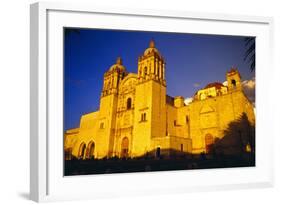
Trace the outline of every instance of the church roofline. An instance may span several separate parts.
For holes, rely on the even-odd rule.
[[[81,115],[81,117],[87,115],[98,113],[100,110],[98,109],[94,111],[92,111],[86,112]]]
[[[65,130],[66,134],[74,134],[78,133],[80,128],[78,127],[74,128],[67,129],[66,132]]]

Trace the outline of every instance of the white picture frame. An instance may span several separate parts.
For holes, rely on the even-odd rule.
[[[271,86],[268,68],[272,69],[273,19],[269,17],[245,16],[179,11],[146,10],[119,8],[102,8],[89,4],[49,3],[48,2],[31,4],[30,27],[30,75],[31,79],[30,88],[30,113],[31,124],[30,131],[30,198],[36,202],[46,201],[79,199],[135,195],[143,194],[176,193],[195,191],[214,190],[273,186],[273,162],[272,158],[273,134],[269,120],[271,113],[266,108],[273,106],[266,96],[270,95]],[[138,173],[90,176],[64,177],[62,172],[63,162],[63,149],[62,145],[63,135],[61,131],[62,108],[62,69],[53,69],[62,65],[62,30],[64,26],[82,27],[115,28],[131,30],[168,31],[187,32],[187,26],[190,32],[200,33],[256,36],[257,42],[256,54],[257,58],[256,73],[257,89],[256,93],[257,105],[257,136],[256,167],[206,170],[193,170],[147,173]],[[98,21],[93,21],[93,15]],[[266,139],[262,137],[266,135]]]

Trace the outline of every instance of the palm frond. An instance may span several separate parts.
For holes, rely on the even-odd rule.
[[[244,61],[247,61],[250,65],[250,70],[252,73],[255,69],[255,38],[253,37],[247,37],[244,39],[245,43],[246,50],[244,56]]]
[[[65,35],[67,35],[73,33],[80,34],[80,30],[75,28],[66,28],[65,31]]]

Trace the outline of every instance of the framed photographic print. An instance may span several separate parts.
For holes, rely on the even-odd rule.
[[[270,73],[266,70],[271,69],[272,19],[267,17],[257,17],[211,14],[201,14],[179,11],[161,11],[114,8],[98,8],[92,5],[45,3],[31,4],[31,183],[31,199],[37,201],[62,200],[105,197],[158,193],[169,193],[218,189],[242,188],[271,186],[273,182],[272,151],[273,138],[270,123],[267,119],[270,114],[267,108],[271,106],[267,98],[270,87]]]

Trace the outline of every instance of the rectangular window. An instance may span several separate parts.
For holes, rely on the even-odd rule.
[[[186,117],[186,123],[190,122],[189,121],[189,119],[187,115]]]
[[[181,152],[183,152],[183,144],[181,144]]]
[[[177,124],[177,121],[175,119],[174,121],[174,126],[178,125]]]

